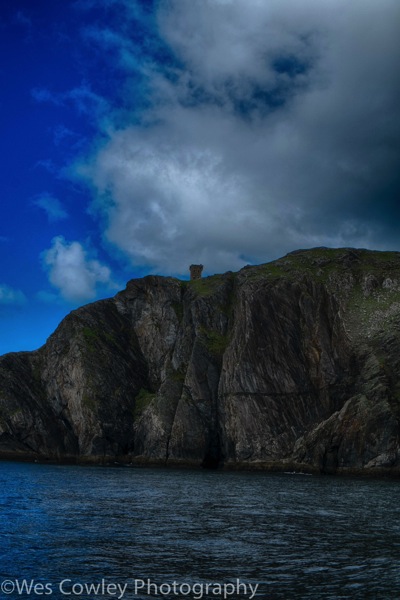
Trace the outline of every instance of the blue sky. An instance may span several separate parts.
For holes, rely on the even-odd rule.
[[[189,263],[203,262],[207,274],[271,260],[295,249],[324,245],[399,250],[399,129],[400,83],[398,78],[400,6],[397,0],[325,0],[251,0],[3,0],[0,5],[0,124],[1,185],[0,190],[0,353],[38,348],[67,313],[79,305],[115,294],[131,278],[153,273],[186,277]]]

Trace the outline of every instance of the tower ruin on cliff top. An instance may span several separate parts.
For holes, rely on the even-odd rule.
[[[190,270],[190,280],[196,280],[201,278],[203,269],[203,265],[196,265],[192,264],[189,268]]]

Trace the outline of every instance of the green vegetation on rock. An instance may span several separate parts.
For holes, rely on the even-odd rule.
[[[259,280],[263,278],[272,279],[279,278],[287,276],[287,271],[278,264],[274,262],[272,263],[268,263],[248,268],[248,272],[246,274],[246,278]]]
[[[183,369],[178,369],[180,370],[173,371],[170,377],[172,380],[173,381],[179,383],[183,383],[185,379],[186,373],[187,372]]]
[[[89,393],[84,392],[82,396],[82,405],[87,408],[93,412],[95,411],[96,407],[96,402],[92,395],[87,394]]]
[[[99,340],[99,335],[97,331],[88,327],[84,327],[82,330],[83,335],[86,345],[90,351],[95,351]]]
[[[201,333],[203,337],[205,345],[207,349],[211,354],[217,358],[221,358],[224,353],[226,348],[228,344],[228,335],[224,335],[216,331],[212,330],[208,330],[204,328],[201,328]]]
[[[141,388],[139,392],[135,398],[135,402],[133,414],[135,419],[139,418],[144,411],[155,398],[157,395],[144,388]]]
[[[183,318],[184,311],[183,310],[183,304],[178,302],[172,302],[171,305],[176,315],[179,322],[181,322]]]
[[[110,344],[114,346],[119,346],[119,342],[118,337],[114,334],[110,333],[106,328],[106,324],[104,324],[104,329],[101,330],[88,327],[89,326],[83,327],[82,332],[84,341],[87,348],[90,352],[95,352],[100,347],[102,343]]]
[[[223,282],[223,275],[214,275],[212,276],[203,278],[187,282],[187,285],[192,289],[200,296],[206,297],[212,295],[216,290]]]

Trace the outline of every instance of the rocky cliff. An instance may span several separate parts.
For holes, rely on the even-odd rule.
[[[275,262],[188,282],[154,275],[132,281],[113,298],[87,305],[69,314],[43,347],[36,352],[13,353],[0,357],[0,456],[99,462],[113,460],[128,462],[307,470],[321,472],[400,472],[400,253],[345,249],[318,249],[294,252]]]

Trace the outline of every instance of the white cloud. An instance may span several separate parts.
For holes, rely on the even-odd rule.
[[[61,235],[52,240],[52,244],[51,248],[43,252],[42,256],[44,265],[49,273],[49,279],[52,285],[59,290],[63,298],[69,301],[76,302],[88,300],[95,298],[96,294],[96,286],[99,284],[111,285],[111,274],[110,270],[107,266],[103,265],[97,260],[89,258],[88,253],[80,243],[76,241],[70,242],[66,241]]]
[[[0,305],[10,305],[19,306],[25,303],[26,299],[25,295],[19,290],[13,288],[5,284],[0,284]]]
[[[33,201],[34,204],[44,210],[50,222],[56,222],[62,220],[67,219],[69,215],[64,208],[58,198],[55,197],[48,193],[44,193],[38,198]]]
[[[244,262],[268,260],[292,249],[316,245],[397,246],[398,236],[394,234],[395,175],[398,171],[397,144],[400,126],[398,99],[400,84],[397,74],[400,55],[397,26],[400,18],[400,4],[395,0],[356,0],[351,3],[344,0],[268,0],[192,0],[188,2],[174,0],[160,4],[158,19],[160,34],[178,60],[174,66],[147,64],[152,104],[136,123],[110,130],[108,139],[79,170],[96,191],[95,209],[106,219],[105,237],[136,262],[164,272],[184,272],[189,263],[201,261],[212,271],[240,267]],[[129,44],[108,32],[106,37],[96,30],[96,41],[129,51]]]

